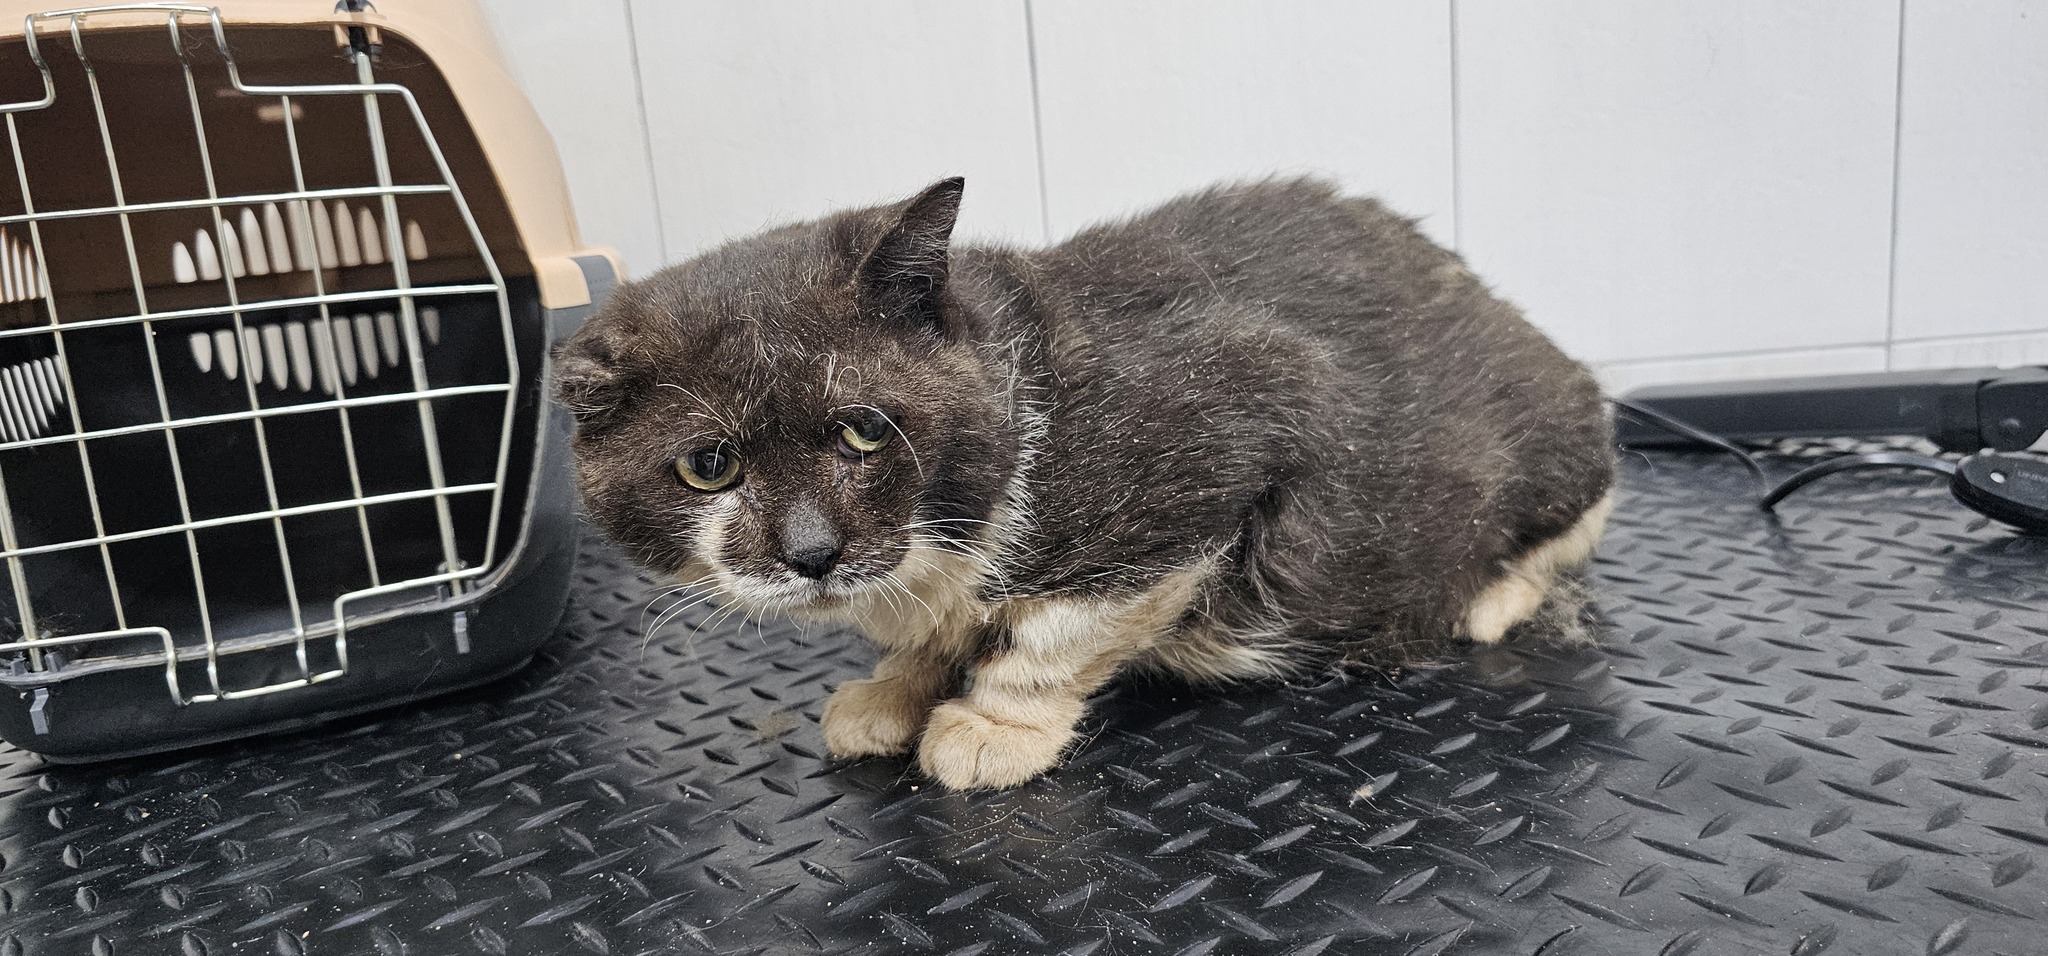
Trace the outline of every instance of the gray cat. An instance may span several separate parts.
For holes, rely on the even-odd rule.
[[[1015,786],[1057,765],[1093,692],[1124,668],[1148,668],[1203,682],[1269,677],[1341,656],[1385,665],[1444,653],[1458,637],[1490,643],[1535,614],[1589,556],[1610,509],[1611,430],[1595,380],[1406,219],[1312,179],[1215,187],[1036,252],[948,245],[964,183],[949,178],[898,204],[860,209],[742,239],[623,287],[556,355],[557,396],[579,421],[575,448],[588,513],[645,566],[756,611],[851,622],[883,649],[872,677],[840,685],[821,716],[827,749],[843,757],[916,751],[925,774],[954,789]]]

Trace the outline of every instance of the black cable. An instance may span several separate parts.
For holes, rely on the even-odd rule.
[[[1729,453],[1739,458],[1755,477],[1760,490],[1769,488],[1770,480],[1760,465],[1751,454],[1727,439],[1650,408],[1620,399],[1608,398],[1609,403],[1626,414],[1646,424],[1660,428]]]
[[[1842,455],[1803,468],[1773,487],[1757,459],[1733,442],[1658,411],[1611,397],[1613,407],[1632,418],[1737,456],[1766,489],[1759,503],[1760,510],[1777,518],[1773,506],[1814,480],[1845,471],[1878,468],[1902,468],[1938,473],[1949,477],[1949,490],[1959,503],[1983,516],[2015,527],[2023,534],[2048,535],[2048,460],[2026,455],[2003,455],[1989,450],[1954,461],[1904,452],[1880,452]]]
[[[1873,468],[1905,468],[1935,472],[1952,476],[1959,470],[1955,463],[1931,457],[1899,452],[1877,452],[1857,455],[1848,455],[1823,461],[1795,473],[1769,492],[1760,503],[1761,509],[1768,511],[1790,494],[1816,479],[1843,471]]]
[[[1759,503],[1760,510],[1772,513],[1775,505],[1794,492],[1815,480],[1842,471],[1885,467],[1908,468],[1954,475],[1957,470],[1956,464],[1940,459],[1900,452],[1879,452],[1833,458],[1805,468],[1773,487],[1770,479],[1754,456],[1729,440],[1651,408],[1623,400],[1609,398],[1609,402],[1624,413],[1638,420],[1729,453],[1740,459],[1757,479],[1759,489],[1765,492]]]

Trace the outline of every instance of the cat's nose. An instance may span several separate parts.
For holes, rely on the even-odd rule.
[[[782,562],[802,576],[815,579],[822,578],[834,568],[842,554],[843,540],[830,521],[814,503],[805,501],[796,505],[785,515],[782,530]]]
[[[790,567],[804,577],[816,579],[824,577],[836,565],[841,552],[837,547],[821,547],[801,552],[793,552],[786,555],[783,560]]]

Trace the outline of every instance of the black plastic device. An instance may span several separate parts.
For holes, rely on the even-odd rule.
[[[1754,441],[1806,437],[1924,436],[1947,451],[1969,453],[1988,448],[2003,451],[2027,450],[2048,435],[2048,367],[1984,368],[1874,373],[1644,387],[1627,394],[1629,403],[1646,406],[1724,439]],[[1670,447],[1696,445],[1695,439],[1642,423],[1625,421],[1617,424],[1617,439],[1628,447]]]
[[[1616,438],[1626,446],[1710,446],[1736,455],[1766,489],[1758,506],[1768,513],[1793,492],[1824,476],[1863,469],[1912,469],[1948,475],[1950,490],[1963,507],[2031,534],[2048,534],[2048,460],[2018,451],[2048,439],[2048,368],[1958,368],[1934,373],[1892,373],[1657,387],[1633,391],[1624,399],[1610,399],[1618,411]],[[1810,436],[1922,436],[1953,452],[1975,452],[1955,461],[1895,450],[1850,454],[1808,467],[1774,485],[1754,456],[1734,441]]]
[[[2035,534],[2048,534],[2048,460],[2034,457],[1985,453],[1964,459],[1951,477],[1951,490],[1961,502],[1985,515]]]

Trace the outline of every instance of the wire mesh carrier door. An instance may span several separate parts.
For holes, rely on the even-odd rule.
[[[449,79],[387,20],[343,13],[300,24],[239,24],[212,7],[140,5],[30,14],[0,59],[0,495],[0,679],[7,687],[0,737],[58,758],[109,756],[232,736],[398,701],[487,679],[521,664],[559,616],[568,556],[560,436],[538,395],[548,339],[581,317],[579,308],[545,309],[529,245],[491,165],[553,166],[553,155],[497,158],[465,119]],[[576,260],[600,282],[612,276],[605,258]]]

